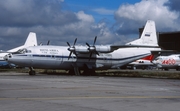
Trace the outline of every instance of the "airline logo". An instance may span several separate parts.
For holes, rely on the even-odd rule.
[[[163,60],[162,63],[164,65],[172,65],[176,64],[176,61],[173,59],[169,59],[167,60]]]
[[[150,34],[146,34],[144,35],[150,37]]]

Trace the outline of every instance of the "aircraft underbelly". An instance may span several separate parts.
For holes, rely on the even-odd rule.
[[[50,59],[46,58],[40,59],[37,58],[36,60],[32,60],[31,66],[39,68],[45,68],[58,69],[60,66],[62,62],[62,59],[51,59],[53,58]]]
[[[32,60],[28,58],[24,59],[24,57],[18,57],[15,59],[11,59],[9,60],[10,62],[15,64],[19,66],[28,66],[26,67],[31,66],[32,61],[30,61]]]
[[[178,65],[161,65],[162,68],[174,68],[178,67]]]
[[[140,59],[147,56],[151,54],[149,50],[145,49],[137,48],[128,48],[126,49],[119,49],[119,51],[114,51],[112,55],[114,55],[111,57],[115,59],[113,60],[112,64],[112,68],[118,68],[122,66],[132,62],[136,60]],[[121,53],[122,52],[124,53]]]

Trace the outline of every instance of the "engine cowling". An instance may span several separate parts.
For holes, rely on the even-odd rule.
[[[76,46],[75,48],[75,52],[86,53],[88,53],[92,51],[96,51],[100,53],[107,53],[111,52],[111,47],[110,46],[106,46],[98,45],[99,46],[95,46],[94,49],[95,50],[89,50],[89,47],[81,46]]]
[[[96,46],[96,51],[102,53],[107,53],[111,52],[111,47],[109,46]]]

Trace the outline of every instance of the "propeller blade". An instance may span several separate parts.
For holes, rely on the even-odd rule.
[[[99,54],[96,50],[95,52],[99,57]]]
[[[43,42],[39,43],[39,47],[40,46],[44,45],[41,43]]]
[[[72,51],[71,51],[68,57],[68,61],[71,56],[72,52]]]
[[[70,48],[71,47],[68,41],[67,44]]]
[[[75,46],[77,39],[77,37],[74,42],[74,45],[72,46]]]
[[[92,56],[92,52],[91,51],[89,58],[89,62]]]
[[[91,46],[87,43],[85,44],[89,47]]]
[[[48,40],[47,45],[49,45],[50,41],[51,40]]]
[[[94,41],[93,46],[94,46],[96,42],[97,37],[96,35]]]

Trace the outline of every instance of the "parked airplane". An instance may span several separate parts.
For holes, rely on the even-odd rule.
[[[79,46],[75,45],[77,40],[77,37],[75,40],[73,45],[71,46],[69,42],[67,42],[68,46],[53,46],[47,45],[30,47],[22,49],[19,53],[20,54],[9,54],[5,56],[5,58],[8,62],[16,64],[20,66],[30,67],[29,75],[35,75],[35,70],[34,72],[33,68],[54,69],[58,69],[69,70],[69,72],[71,72],[77,75],[81,74],[79,70],[81,70],[85,71],[82,74],[86,74],[90,75],[95,74],[95,70],[101,70],[105,69],[105,70],[113,68],[118,68],[125,64],[127,64],[138,59],[145,57],[151,54],[151,50],[161,50],[158,45],[157,42],[156,30],[155,23],[154,21],[148,20],[146,24],[143,32],[140,38],[124,45],[95,45],[97,37],[95,37],[93,44],[94,45],[90,45],[86,42],[86,46]]]
[[[4,56],[8,54],[9,53],[17,52],[20,48],[21,49],[31,46],[37,46],[37,42],[36,33],[32,32],[30,32],[28,36],[24,45],[11,49],[7,51],[1,51],[0,56],[0,67],[8,67],[15,66],[13,64],[9,64],[8,62],[4,60]]]
[[[151,68],[155,65],[152,63],[152,61],[154,57],[155,56],[151,54],[151,55],[148,56],[143,58],[130,63],[127,65],[126,64],[126,68],[134,69],[134,70],[138,68],[143,69],[153,69]]]
[[[166,70],[173,69],[180,70],[180,54],[171,54],[173,55],[165,56],[160,56],[156,58],[156,59],[152,61],[158,68]]]

